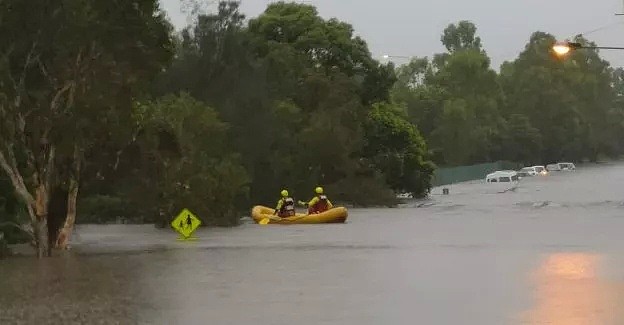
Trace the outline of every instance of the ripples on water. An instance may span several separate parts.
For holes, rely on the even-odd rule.
[[[248,223],[229,229],[201,229],[195,242],[178,242],[173,231],[133,225],[79,226],[72,251],[59,257],[39,261],[25,257],[0,261],[0,324],[422,324],[624,324],[622,301],[624,269],[622,232],[624,228],[622,186],[624,179],[623,165],[581,168],[575,172],[525,179],[512,191],[479,182],[450,185],[450,195],[441,195],[441,189],[435,189],[430,199],[410,201],[396,209],[351,209],[348,223],[336,225],[261,226]]]

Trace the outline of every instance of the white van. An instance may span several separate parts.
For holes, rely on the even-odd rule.
[[[569,162],[562,162],[558,163],[560,170],[565,171],[574,171],[576,168],[574,164]]]
[[[515,171],[507,170],[503,170],[505,171],[497,171],[487,175],[486,178],[486,183],[504,183],[517,182],[519,179],[518,173]]]
[[[569,162],[560,162],[558,163],[550,164],[545,167],[549,171],[574,171],[576,168],[574,164]]]
[[[518,172],[520,175],[521,176],[536,176],[537,174],[537,172],[534,167],[524,167]]]
[[[561,169],[557,163],[553,163],[555,164],[548,164],[546,167],[546,168],[549,172],[556,171],[561,171]]]
[[[535,165],[537,166],[525,167],[518,171],[519,177],[533,176],[542,175],[546,175],[548,172],[545,167],[540,165]]]
[[[548,174],[548,172],[545,166],[538,165],[536,166],[532,166],[532,168],[534,168],[538,176],[539,175],[544,175]]]

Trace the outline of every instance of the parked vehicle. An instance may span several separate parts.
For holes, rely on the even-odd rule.
[[[546,169],[550,172],[557,171],[561,171],[559,164],[555,163],[553,164],[548,164],[546,167]]]
[[[560,163],[555,163],[547,165],[546,168],[549,171],[574,171],[576,168],[574,164],[569,162],[558,162]]]
[[[535,176],[538,174],[535,168],[533,167],[524,167],[517,173],[521,174],[521,177],[531,176]]]
[[[491,173],[486,176],[486,182],[489,183],[502,183],[517,182],[519,179],[518,173],[516,171],[508,170],[504,170],[502,171],[498,171]]]
[[[548,173],[547,168],[541,165],[535,165],[537,166],[532,166],[535,170],[538,175],[547,175]]]
[[[518,171],[518,175],[521,177],[535,176],[540,175],[545,175],[548,173],[545,167],[543,166],[538,165],[536,166],[525,167]]]
[[[524,171],[518,171],[518,176],[520,179],[526,177],[531,177],[528,172]]]
[[[558,163],[559,166],[562,171],[574,171],[576,168],[574,164],[569,162],[562,162]]]

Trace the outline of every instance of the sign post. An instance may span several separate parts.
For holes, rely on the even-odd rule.
[[[181,240],[185,241],[198,239],[195,237],[190,237],[193,233],[201,224],[201,222],[192,212],[185,208],[178,215],[171,223],[172,228],[178,232],[182,236],[177,240]]]

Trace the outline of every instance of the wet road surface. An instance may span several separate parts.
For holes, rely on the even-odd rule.
[[[261,226],[249,223],[233,229],[202,229],[196,233],[200,240],[180,243],[172,231],[132,225],[79,226],[72,251],[64,256],[40,261],[25,257],[0,261],[0,324],[405,324],[624,324],[624,190],[624,165],[605,165],[525,179],[514,189],[479,182],[452,185],[448,196],[440,195],[442,189],[435,189],[430,201],[414,201],[395,209],[351,209],[348,224],[326,225]]]

